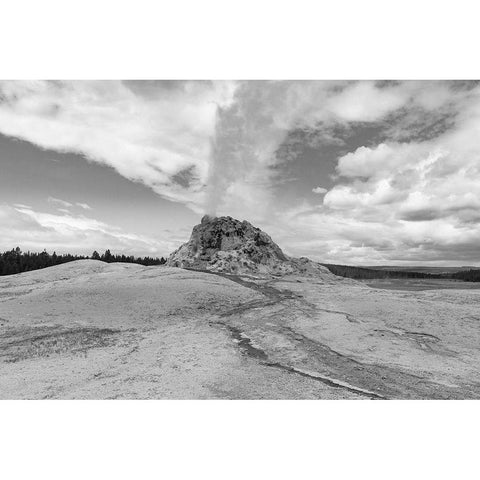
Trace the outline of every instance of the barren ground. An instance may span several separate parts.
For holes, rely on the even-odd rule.
[[[480,398],[480,309],[480,289],[435,289],[420,291],[400,291],[371,288],[367,285],[335,277],[319,280],[296,277],[261,279],[197,272],[167,267],[146,267],[130,264],[107,264],[92,260],[85,260],[17,275],[0,277],[0,399],[71,398],[151,398],[314,399],[359,398]]]

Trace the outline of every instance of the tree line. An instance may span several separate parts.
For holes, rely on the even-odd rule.
[[[471,282],[480,282],[480,270],[476,270],[474,269],[452,273],[446,273],[438,274],[410,271],[400,271],[378,270],[368,268],[333,264],[322,264],[330,270],[333,274],[344,277],[361,280],[362,279],[404,279],[408,278],[415,279],[449,279],[466,281]]]
[[[472,282],[480,282],[480,270],[476,269],[472,269],[470,270],[457,272],[452,274],[452,278],[459,280],[467,281]]]
[[[114,254],[108,249],[101,255],[95,250],[91,256],[49,253],[45,251],[39,253],[33,252],[23,252],[17,247],[0,255],[0,275],[9,275],[44,268],[77,260],[90,259],[98,260],[109,263],[117,262],[141,264],[146,266],[163,265],[167,260],[163,257],[138,257]],[[451,273],[434,274],[421,272],[377,270],[368,268],[333,264],[322,264],[336,275],[354,279],[403,279],[407,278],[418,279],[450,279],[471,282],[480,282],[480,269],[473,269]]]
[[[108,249],[101,255],[95,250],[90,257],[81,255],[63,254],[49,253],[45,251],[39,253],[33,252],[23,252],[17,247],[0,255],[0,275],[7,275],[40,269],[73,261],[77,260],[90,259],[98,260],[110,263],[116,262],[133,263],[141,264],[146,266],[157,265],[162,265],[166,263],[166,259],[162,257],[139,257],[120,255],[115,255]]]

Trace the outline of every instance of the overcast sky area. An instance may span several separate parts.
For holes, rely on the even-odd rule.
[[[480,86],[477,82],[411,81],[312,82],[204,81],[6,81],[0,82],[0,250],[19,246],[24,250],[91,254],[94,249],[127,254],[165,256],[185,241],[204,213],[246,219],[267,232],[287,254],[333,263],[365,265],[480,265]]]

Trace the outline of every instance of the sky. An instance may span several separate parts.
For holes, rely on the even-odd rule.
[[[23,250],[86,254],[110,248],[115,253],[166,256],[188,238],[193,227],[205,213],[245,219],[266,231],[287,254],[332,263],[367,265],[480,265],[480,83],[467,81],[186,81],[0,81],[0,250],[21,246]]]

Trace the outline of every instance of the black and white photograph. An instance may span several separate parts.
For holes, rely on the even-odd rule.
[[[473,399],[480,398],[480,243],[480,81],[153,81],[5,81],[0,84],[1,231],[0,376],[2,398],[25,399]]]
[[[478,15],[463,2],[433,5],[338,2],[334,7],[314,2],[192,2],[86,2],[83,6],[47,0],[45,4],[13,5],[4,11],[0,68],[0,426],[5,478],[230,478],[471,478],[480,395],[480,76],[474,51]]]

